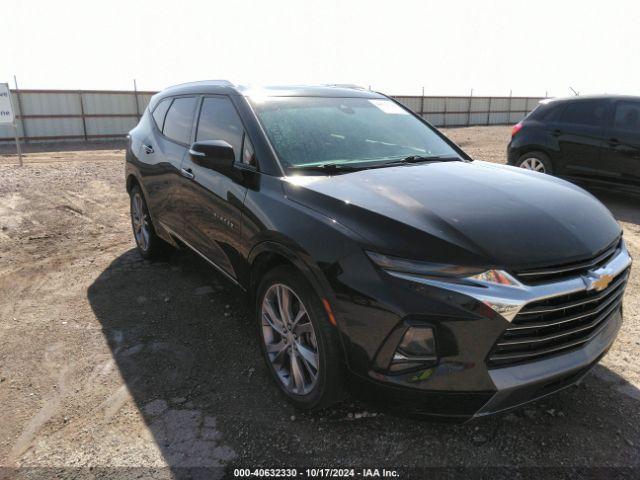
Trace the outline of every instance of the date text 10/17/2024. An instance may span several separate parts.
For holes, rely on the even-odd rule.
[[[236,468],[233,473],[235,478],[248,478],[252,477],[259,478],[271,477],[278,478],[293,478],[297,477],[302,478],[399,478],[400,476],[398,471],[391,469],[367,468],[358,469],[350,468],[308,468],[299,470],[294,468],[258,468],[254,469],[246,468]]]

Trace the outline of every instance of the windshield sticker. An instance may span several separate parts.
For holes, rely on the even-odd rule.
[[[391,101],[387,100],[369,100],[369,102],[384,112],[390,114],[401,114],[408,115],[408,112],[395,103]]]

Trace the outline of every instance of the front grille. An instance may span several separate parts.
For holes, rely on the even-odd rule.
[[[524,306],[496,343],[488,358],[489,366],[506,366],[539,359],[577,348],[589,341],[604,329],[610,316],[620,307],[629,272],[629,267],[615,277],[606,289],[599,291],[582,291],[533,302]]]
[[[619,252],[622,247],[622,240],[618,238],[615,242],[592,258],[584,261],[547,267],[541,269],[531,270],[527,270],[515,272],[516,276],[523,282],[530,285],[534,285],[554,281],[559,281],[563,279],[577,276],[591,269],[592,270],[608,263]]]

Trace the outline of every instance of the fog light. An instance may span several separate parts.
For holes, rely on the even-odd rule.
[[[411,326],[406,331],[394,355],[389,370],[395,372],[421,367],[426,367],[434,364],[437,359],[437,354],[434,335],[432,327],[420,326]]]
[[[435,341],[432,327],[410,327],[405,333],[398,349],[409,356],[435,356]]]

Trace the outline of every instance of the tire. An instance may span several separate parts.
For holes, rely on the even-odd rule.
[[[301,410],[319,410],[330,406],[344,397],[343,380],[344,374],[341,359],[341,352],[336,328],[330,324],[320,299],[304,276],[297,270],[290,266],[279,266],[268,272],[262,279],[257,289],[255,310],[262,352],[268,368],[281,391],[291,403]],[[289,321],[285,322],[271,317],[282,317],[279,299],[289,296]],[[287,323],[290,325],[296,321],[296,317],[300,317],[294,328],[287,329]],[[315,354],[316,370],[313,361],[309,359],[311,354]],[[300,304],[306,312],[301,314]],[[313,375],[315,369],[315,380]]]
[[[520,156],[516,162],[515,166],[548,174],[553,174],[553,166],[549,156],[542,152],[535,151],[533,152],[528,152]]]
[[[166,255],[170,249],[170,246],[156,234],[143,193],[139,186],[135,185],[130,192],[130,214],[133,233],[137,248],[141,256],[146,259],[157,259]]]

